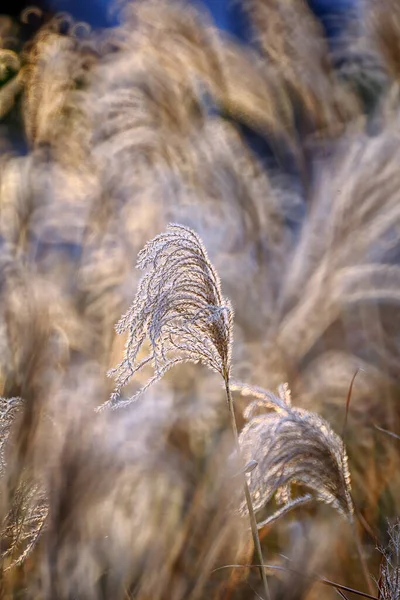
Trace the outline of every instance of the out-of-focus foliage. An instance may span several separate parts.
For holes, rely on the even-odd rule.
[[[22,19],[35,19],[39,31],[25,44],[16,21],[0,19],[0,318],[1,472],[0,485],[1,557],[0,596],[6,600],[134,599],[140,600],[249,599],[262,594],[255,563],[247,520],[240,516],[242,473],[255,461],[246,476],[250,482],[269,475],[261,536],[266,562],[280,570],[268,570],[272,599],[333,598],[336,590],[316,584],[316,574],[365,590],[364,565],[378,578],[379,557],[374,544],[385,536],[386,520],[398,516],[400,459],[396,440],[378,429],[399,433],[400,302],[400,159],[398,69],[400,62],[400,27],[394,0],[359,0],[358,13],[335,46],[331,46],[303,0],[242,0],[254,33],[254,45],[247,48],[215,29],[202,9],[177,0],[139,0],[119,3],[121,25],[106,31],[94,31],[66,16],[27,11]],[[192,229],[219,275],[209,296],[192,278],[167,250],[154,257],[154,270],[162,275],[155,288],[141,285],[157,311],[148,315],[145,302],[134,314],[141,334],[169,349],[187,341],[176,328],[172,341],[156,328],[181,313],[197,315],[196,293],[205,312],[186,334],[210,335],[229,298],[235,314],[233,355],[223,358],[237,379],[272,391],[287,381],[296,403],[243,421],[251,409],[248,396],[236,396],[236,413],[243,441],[251,430],[256,436],[244,458],[233,465],[229,415],[219,376],[200,365],[180,364],[120,411],[95,410],[109,402],[114,385],[106,373],[121,362],[132,331],[117,335],[114,326],[132,305],[140,278],[135,263],[146,242],[163,233],[170,221]],[[346,521],[321,502],[297,503],[289,515],[270,520],[280,508],[276,501],[289,499],[283,482],[331,502],[352,518]],[[144,368],[131,375],[132,364],[154,354],[145,341],[124,368],[124,396],[130,399],[155,373]],[[341,439],[349,383],[358,368],[362,368],[351,393],[345,436],[348,464]],[[216,337],[195,348],[215,363]],[[254,136],[266,153],[256,154],[247,142]],[[304,480],[303,465],[315,467],[312,482]],[[15,138],[28,149],[23,155],[12,149]],[[373,590],[376,596],[392,589],[389,583]],[[388,562],[386,582],[396,572]],[[354,532],[364,564],[357,557]],[[169,278],[182,288],[168,289]],[[352,479],[352,498],[348,486],[348,469]]]

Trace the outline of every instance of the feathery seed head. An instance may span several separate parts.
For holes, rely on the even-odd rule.
[[[5,452],[10,433],[11,427],[22,405],[22,401],[20,397],[8,398],[0,397],[0,469],[3,473],[5,466]]]
[[[149,269],[140,282],[135,300],[126,314],[122,316],[116,327],[117,332],[121,334],[130,330],[123,361],[109,373],[116,376],[117,386],[109,402],[119,405],[129,403],[154,382],[159,379],[173,366],[182,362],[201,362],[228,380],[230,375],[233,314],[232,306],[222,295],[219,277],[209,260],[202,242],[195,232],[181,225],[170,224],[166,231],[147,243],[138,256],[138,269]],[[129,400],[122,403],[117,401],[122,389],[137,371],[150,363],[154,369],[154,375],[140,391]],[[151,352],[144,360],[138,360],[138,355],[146,339],[150,342]]]
[[[400,596],[400,522],[399,520],[394,524],[389,526],[388,532],[389,536],[389,543],[387,548],[381,549],[382,557],[382,561],[380,569],[380,576],[378,584],[379,594],[379,600],[397,600]]]
[[[292,407],[290,403],[290,392],[287,386],[280,386],[280,397],[259,388],[253,388],[244,384],[232,384],[232,389],[240,391],[245,395],[251,395],[257,399],[250,403],[245,412],[245,416],[248,421],[241,433],[239,439],[244,461],[256,460],[259,466],[247,475],[255,511],[261,510],[275,495],[277,502],[285,505],[288,510],[292,503],[298,504],[298,498],[291,499],[291,488],[293,484],[300,484],[309,489],[313,494],[306,499],[314,499],[331,505],[342,514],[351,520],[353,512],[353,506],[350,493],[350,476],[345,448],[342,440],[322,417],[306,410]],[[258,408],[275,410],[256,415]]]
[[[23,474],[20,478],[15,490],[11,507],[0,524],[0,536],[1,542],[0,559],[8,564],[7,569],[22,564],[37,542],[47,521],[48,507],[47,501],[40,487]],[[0,397],[0,477],[6,479],[9,474],[7,470],[7,448],[18,413],[23,410],[23,401],[20,397],[8,398]],[[6,493],[4,488],[2,494]]]

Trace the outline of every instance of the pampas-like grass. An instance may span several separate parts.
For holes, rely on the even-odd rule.
[[[323,36],[322,29],[304,0],[284,2],[277,0],[251,0],[244,5],[248,8],[257,41],[269,61],[276,66],[289,90],[289,95],[294,101],[295,111],[301,110],[303,114],[302,122],[307,124],[304,133],[316,133],[320,136],[336,136],[343,130],[343,126],[361,113],[356,96],[337,76],[333,68],[327,42]]]
[[[9,510],[3,513],[3,521],[0,528],[1,542],[0,548],[2,565],[6,565],[7,570],[23,563],[38,541],[46,520],[48,512],[48,506],[42,490],[32,481],[21,480],[12,494]],[[23,401],[19,398],[1,398],[1,413],[0,417],[1,437],[0,449],[1,463],[1,478],[3,483],[6,477],[10,457],[13,450],[13,437],[16,427],[15,421],[23,410]],[[6,488],[3,484],[2,491],[2,502],[5,503]]]
[[[0,427],[1,425],[0,460],[1,468],[4,469],[5,465],[5,456],[4,458],[5,449],[13,422],[21,407],[22,403],[21,398],[1,398],[0,401],[1,410]]]
[[[233,383],[232,390],[257,398],[247,406],[244,415],[247,421],[239,436],[240,447],[245,461],[255,460],[258,466],[247,475],[255,512],[265,507],[274,495],[282,506],[277,513],[258,525],[263,527],[297,506],[313,499],[329,504],[351,521],[354,510],[350,490],[350,473],[348,467],[346,453],[342,439],[335,433],[327,422],[318,415],[292,406],[288,386],[280,386],[279,397],[264,390],[243,384]],[[293,495],[292,484],[300,485],[313,492],[304,496]],[[258,409],[264,409],[263,413],[255,414]],[[264,412],[271,408],[275,412]]]
[[[362,4],[365,32],[373,43],[376,49],[382,57],[385,65],[397,83],[400,75],[400,54],[399,41],[400,11],[398,3],[394,0],[386,0],[380,3],[371,0],[367,0]]]
[[[257,59],[257,55],[238,48],[227,40],[223,40],[198,11],[192,9],[187,3],[179,1],[170,3],[163,0],[152,0],[128,5],[127,22],[133,18],[138,25],[139,34],[135,32],[133,38],[138,45],[139,52],[145,45],[151,58],[157,61],[172,80],[182,82],[186,79],[192,80],[195,74],[201,78],[211,93],[229,114],[251,125],[257,125],[267,130],[272,135],[291,135],[293,131],[292,113],[289,98],[280,84],[279,73],[269,69]],[[151,43],[156,37],[159,41],[158,46]]]
[[[386,130],[373,138],[353,135],[340,145],[330,159],[321,160],[314,182],[314,191],[310,200],[310,211],[304,223],[299,240],[288,257],[277,296],[277,302],[270,305],[271,325],[261,341],[264,352],[254,354],[253,359],[259,362],[258,369],[253,362],[253,370],[259,372],[258,380],[266,387],[276,388],[282,381],[288,381],[298,406],[312,410],[318,406],[322,415],[335,421],[336,428],[341,426],[347,389],[352,376],[359,366],[365,369],[354,388],[351,412],[363,428],[364,435],[351,437],[348,441],[349,454],[358,462],[362,455],[361,447],[374,446],[369,414],[364,408],[371,402],[383,427],[390,425],[393,398],[397,388],[398,346],[389,342],[394,321],[388,314],[395,314],[397,302],[398,276],[395,253],[399,212],[397,198],[398,152],[397,135]],[[364,499],[370,492],[363,482],[364,470],[361,460],[353,471],[354,490],[359,489]],[[378,406],[372,399],[371,388],[378,394],[385,394],[386,401]]]
[[[136,397],[118,403],[121,390],[135,373],[150,363],[156,372],[138,394],[142,393],[151,385],[164,376],[169,369],[183,362],[201,362],[222,377],[225,385],[233,433],[237,450],[239,451],[238,433],[230,388],[233,311],[229,301],[223,298],[219,277],[208,258],[207,253],[199,237],[192,230],[173,223],[167,231],[148,242],[138,256],[138,266],[143,269],[150,268],[140,282],[133,305],[117,324],[117,333],[124,333],[129,327],[129,334],[123,362],[110,374],[116,374],[117,386],[108,404],[126,405],[132,402]],[[244,482],[245,499],[250,519],[253,540],[260,567],[260,571],[266,597],[270,598],[263,562],[263,558],[250,493],[246,482]],[[138,355],[146,338],[151,343],[150,355],[138,361]]]
[[[227,455],[225,444],[221,439],[213,444],[216,455],[211,461],[204,438],[203,451],[192,452],[184,421],[171,411],[171,404],[158,397],[157,402],[137,403],[129,416],[126,412],[114,413],[105,412],[93,419],[94,400],[99,391],[97,370],[80,367],[69,371],[67,384],[49,399],[35,398],[32,408],[40,413],[30,424],[23,413],[13,432],[14,437],[2,476],[1,515],[8,517],[2,535],[2,585],[21,592],[25,598],[99,598],[103,597],[124,598],[128,590],[138,598],[190,598],[202,598],[207,589],[216,593],[221,581],[209,582],[210,570],[228,558],[237,559],[247,535],[239,518],[225,509],[228,499],[225,495],[230,484],[224,475],[223,462]],[[39,530],[30,518],[30,507],[37,509],[44,491],[46,498],[46,518]],[[15,581],[16,565],[23,561],[19,578]],[[21,454],[21,443],[28,443],[28,453]],[[15,477],[26,485],[15,488]],[[31,486],[35,481],[40,483],[40,489]],[[24,589],[23,576],[29,585]],[[35,546],[31,541],[36,532]],[[16,553],[26,548],[24,554]]]
[[[4,530],[0,595],[6,599],[135,598],[171,599],[254,595],[248,584],[261,593],[248,569],[235,569],[232,578],[211,574],[212,568],[234,561],[248,565],[252,551],[242,520],[229,510],[243,474],[243,465],[237,465],[238,477],[226,477],[226,463],[231,444],[224,445],[224,399],[214,372],[189,364],[178,365],[122,412],[93,412],[111,396],[106,370],[121,360],[124,340],[111,327],[130,304],[138,284],[133,264],[140,249],[170,222],[178,221],[199,233],[235,309],[235,343],[231,353],[237,378],[271,389],[288,380],[299,411],[307,410],[330,431],[342,429],[348,385],[357,368],[364,367],[353,388],[346,433],[355,509],[366,528],[363,541],[372,571],[375,562],[368,536],[379,531],[382,513],[393,516],[398,512],[398,455],[396,447],[372,425],[398,432],[399,351],[398,296],[398,97],[395,92],[395,32],[387,52],[367,31],[360,68],[370,77],[370,54],[382,70],[382,96],[366,129],[356,93],[336,75],[328,48],[304,3],[262,1],[246,3],[259,41],[256,49],[246,50],[214,29],[200,12],[182,3],[148,0],[127,5],[119,28],[98,34],[63,20],[64,36],[55,22],[47,24],[17,59],[5,54],[9,90],[6,117],[23,113],[28,156],[2,155],[0,173],[0,395],[24,398],[7,443],[1,479],[0,515]],[[321,551],[319,570],[361,586],[344,537],[327,556],[316,540],[333,526],[334,512],[315,502],[315,552]],[[293,547],[286,535],[289,519],[279,519],[264,542],[271,560]],[[248,148],[242,131],[247,128],[264,140],[277,160],[274,171]],[[18,539],[18,527],[45,496],[49,514],[41,529],[39,520]],[[223,298],[209,322],[204,316],[185,327],[209,332],[226,317]],[[228,356],[219,354],[214,344],[196,344],[194,350],[219,369]],[[281,595],[313,595],[298,573]],[[147,382],[146,370],[136,372],[122,401]],[[283,411],[266,417],[275,433]],[[239,422],[247,398],[237,396],[236,413]],[[295,523],[305,518],[306,509],[291,513]],[[163,332],[153,328],[153,339],[163,340]],[[255,464],[247,479],[263,472]],[[165,280],[158,285],[164,295],[169,289]],[[291,507],[305,498],[293,494]],[[271,22],[279,18],[279,29],[271,31]],[[178,302],[172,312],[179,319]]]
[[[110,402],[116,405],[122,389],[133,375],[149,363],[153,365],[155,373],[140,393],[160,378],[171,368],[181,362],[201,362],[222,376],[224,380],[229,381],[231,366],[232,323],[233,313],[229,301],[223,298],[219,278],[208,258],[202,242],[194,232],[180,225],[170,225],[167,231],[148,242],[138,257],[138,267],[142,269],[151,268],[140,282],[135,301],[129,310],[119,321],[116,328],[119,335],[130,329],[124,360],[109,375],[116,375],[117,386]],[[146,338],[151,343],[151,353],[139,361],[138,355]],[[137,396],[121,403],[126,405]]]
[[[3,40],[0,32],[0,118],[3,118],[10,110],[14,106],[16,98],[23,88],[25,76],[21,69],[21,62],[17,53],[7,48],[2,48],[3,44]],[[10,79],[8,74],[12,74]]]
[[[399,562],[400,558],[400,540],[399,521],[394,524],[390,524],[388,530],[389,542],[386,548],[381,549],[382,556],[382,560],[380,568],[379,579],[377,583],[379,594],[379,600],[393,600],[399,597],[400,593],[400,566]]]
[[[24,80],[24,90],[23,109],[26,134],[32,147],[38,149],[46,149],[54,155],[57,153],[59,161],[69,165],[75,164],[82,168],[82,161],[88,161],[88,139],[89,133],[87,121],[80,104],[79,88],[84,88],[91,67],[96,58],[94,52],[85,52],[79,39],[73,36],[62,36],[57,29],[61,25],[56,19],[40,30],[28,49],[23,54],[25,63],[23,68]],[[61,139],[65,143],[60,144]]]

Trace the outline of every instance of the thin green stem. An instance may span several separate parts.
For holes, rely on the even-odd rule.
[[[245,495],[250,522],[252,535],[256,554],[260,565],[259,569],[265,592],[266,600],[271,600],[268,583],[265,571],[263,567],[264,562],[260,540],[258,533],[257,523],[254,511],[249,488],[247,483],[245,474],[243,474],[243,482]],[[233,432],[236,449],[238,456],[240,456],[239,438],[234,410],[233,398],[231,392],[229,382],[229,377],[225,377],[225,385],[230,415],[232,432]]]

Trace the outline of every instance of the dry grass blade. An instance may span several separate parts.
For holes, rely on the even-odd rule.
[[[330,505],[352,522],[353,506],[350,493],[350,475],[347,463],[347,455],[341,438],[333,431],[328,423],[317,414],[291,406],[289,392],[287,386],[281,386],[279,398],[268,392],[239,383],[233,385],[232,389],[257,398],[246,409],[245,416],[248,420],[239,437],[241,449],[245,461],[256,460],[260,466],[247,475],[255,510],[260,511],[274,496],[278,503],[283,505],[276,515],[280,516],[292,508],[313,498]],[[307,488],[313,493],[299,498],[292,495],[293,486],[299,484]],[[258,408],[275,410],[255,415]]]
[[[380,431],[396,439],[400,439],[400,436],[391,431],[388,430],[383,428],[376,425],[373,427],[379,431]]]

